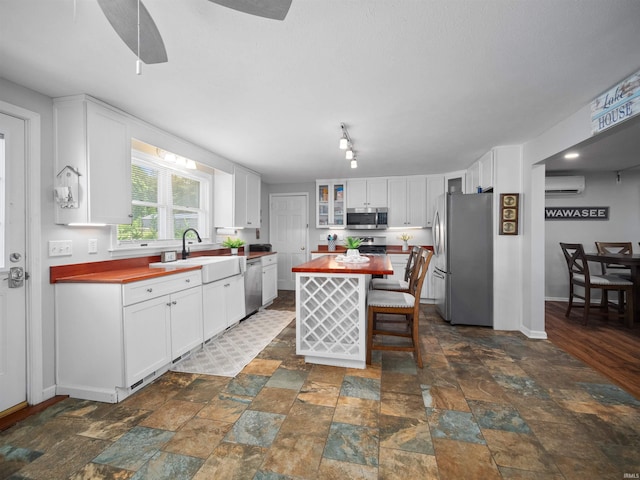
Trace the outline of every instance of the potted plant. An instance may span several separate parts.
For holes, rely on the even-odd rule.
[[[231,254],[233,255],[237,255],[238,253],[238,248],[244,245],[245,243],[243,240],[236,238],[227,237],[222,244],[223,246],[231,249]]]
[[[409,250],[408,249],[408,241],[413,238],[412,236],[406,233],[402,233],[398,238],[403,242],[402,246],[402,250],[405,251]]]
[[[346,256],[349,257],[359,256],[359,251],[358,249],[362,242],[361,238],[357,237],[346,237],[345,242],[345,246],[347,249]]]

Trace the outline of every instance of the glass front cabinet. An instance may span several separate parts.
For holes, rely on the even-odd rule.
[[[317,207],[316,218],[316,228],[344,227],[346,222],[346,204],[345,200],[346,192],[346,182],[339,180],[316,180],[316,202]]]

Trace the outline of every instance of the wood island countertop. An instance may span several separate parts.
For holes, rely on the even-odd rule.
[[[336,246],[336,250],[330,252],[327,245],[318,245],[317,250],[313,250],[311,253],[341,254],[346,252],[346,247],[339,245]],[[386,245],[386,254],[410,254],[411,248],[415,245],[409,245],[409,250],[402,250],[402,245]],[[424,245],[423,247],[429,250],[433,250],[433,246],[429,245]]]
[[[358,274],[381,275],[388,275],[393,274],[391,262],[387,255],[365,255],[371,260],[366,263],[361,263],[339,262],[335,260],[336,255],[325,255],[308,262],[298,265],[292,268],[292,272],[296,273],[303,272],[319,273],[342,274]]]

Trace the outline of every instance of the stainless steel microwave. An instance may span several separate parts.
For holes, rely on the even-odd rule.
[[[384,229],[388,228],[388,208],[370,208],[347,208],[347,229]]]

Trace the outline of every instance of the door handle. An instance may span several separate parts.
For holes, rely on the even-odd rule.
[[[8,280],[8,288],[19,288],[24,285],[25,273],[23,267],[11,267],[9,271],[9,276],[3,280]]]

